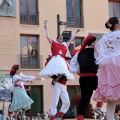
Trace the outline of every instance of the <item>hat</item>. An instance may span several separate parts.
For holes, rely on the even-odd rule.
[[[10,75],[13,76],[15,73],[17,69],[17,67],[20,67],[18,66],[20,65],[16,64],[14,65],[13,65],[10,71]]]
[[[92,43],[97,39],[93,34],[89,34],[91,35],[88,35],[85,39],[83,44],[80,50],[81,52],[84,48],[85,49],[86,46],[88,45],[88,46]]]
[[[93,34],[89,34],[91,35],[88,35],[85,39],[83,44],[80,49],[74,49],[72,53],[73,57],[78,51],[83,51],[81,50],[85,49],[86,46],[88,45],[88,46],[92,44],[90,43],[92,43],[97,39]]]
[[[73,56],[79,51],[81,50],[79,49],[74,49],[72,52],[72,56]]]

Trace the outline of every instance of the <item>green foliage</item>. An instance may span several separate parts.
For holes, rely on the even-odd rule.
[[[92,105],[93,104],[89,103],[87,111],[85,115],[85,118],[93,118],[94,114]],[[72,98],[71,101],[71,105],[75,105],[77,107],[80,101],[81,96],[80,98],[80,96],[76,96]]]

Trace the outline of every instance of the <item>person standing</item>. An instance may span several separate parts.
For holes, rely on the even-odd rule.
[[[111,31],[107,33],[102,36],[102,37],[96,45],[95,49],[96,57],[96,64],[100,65],[99,66],[98,79],[98,86],[96,91],[93,97],[94,100],[96,101],[100,101],[107,102],[107,120],[114,120],[114,116],[115,108],[117,104],[120,104],[120,21],[118,17],[112,17],[105,23],[105,27]]]
[[[81,98],[79,104],[77,108],[77,112],[78,116],[77,115],[77,120],[84,120],[84,116],[86,113],[91,97],[93,93],[93,89],[94,91],[97,87],[98,82],[98,78],[96,74],[97,74],[98,69],[98,65],[95,64],[94,52],[94,48],[96,43],[97,38],[93,35],[88,35],[85,39],[83,45],[82,45],[80,50],[75,54],[76,53],[74,52],[75,55],[74,56],[71,60],[70,63],[70,68],[71,72],[75,72],[76,73],[80,76],[79,81],[80,86],[81,90]],[[85,47],[88,46],[87,48]]]

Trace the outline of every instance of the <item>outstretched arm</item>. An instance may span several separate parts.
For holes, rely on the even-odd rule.
[[[45,30],[46,34],[46,36],[50,44],[51,44],[52,40],[49,35],[49,34],[48,30],[47,25],[44,25]]]
[[[80,30],[79,29],[72,35],[71,39],[67,42],[68,47],[72,41],[73,42],[74,39],[76,35]]]
[[[25,75],[22,73],[20,73],[21,79],[21,81],[25,82],[28,81],[32,81],[36,79],[36,77],[32,76]]]

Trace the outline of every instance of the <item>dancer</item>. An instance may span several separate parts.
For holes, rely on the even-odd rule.
[[[96,59],[96,63],[99,64],[98,81],[98,86],[96,91],[93,97],[94,100],[99,101],[107,102],[107,120],[114,120],[114,116],[115,108],[117,104],[120,104],[120,68],[120,22],[118,17],[112,17],[105,23],[105,27],[111,31],[107,33],[102,36],[102,37],[96,45],[96,55],[95,53]]]
[[[46,34],[46,36],[48,40],[51,45],[51,48],[52,56],[48,63],[46,65],[44,69],[39,73],[42,78],[49,78],[54,75],[56,75],[58,77],[62,75],[66,76],[66,78],[70,80],[74,80],[73,74],[70,73],[69,69],[69,65],[67,64],[66,57],[69,57],[68,54],[69,56],[69,52],[68,47],[70,44],[74,39],[76,35],[80,30],[79,29],[76,31],[68,42],[63,42],[63,38],[62,35],[58,35],[56,39],[54,40],[52,40],[49,36],[47,25],[46,23],[44,26]]]
[[[89,103],[94,90],[97,88],[98,80],[97,75],[98,65],[95,64],[94,52],[94,48],[96,43],[96,39],[98,39],[93,35],[88,35],[85,39],[83,44],[81,48],[75,55],[71,60],[70,63],[70,68],[71,72],[79,73],[77,74],[80,76],[79,81],[80,86],[81,90],[81,94],[82,96],[80,100],[80,102],[77,108],[77,114],[78,112],[77,120],[84,120],[84,115],[86,114]],[[88,48],[86,48],[84,47],[88,46]]]
[[[69,68],[69,66],[66,60],[67,55],[68,51],[68,47],[73,40],[74,40],[75,36],[79,31],[79,30],[76,31],[68,42],[63,42],[63,38],[62,35],[60,35],[54,40],[50,39],[46,23],[44,27],[45,28],[46,34],[48,40],[51,45],[52,56],[49,61],[46,65],[44,69],[39,73],[42,78],[47,78],[52,77],[54,80],[53,92],[52,103],[50,111],[50,120],[54,120],[54,116],[56,115],[57,111],[57,107],[59,99],[59,97],[61,98],[62,102],[62,106],[59,112],[58,113],[58,118],[59,120],[62,119],[63,115],[66,113],[69,108],[70,104],[68,94],[66,87],[66,81],[69,80],[74,80],[74,77],[72,73],[70,73]]]
[[[10,73],[11,76],[13,80],[13,86],[10,86],[14,88],[12,89],[13,95],[12,102],[9,108],[9,112],[15,112],[16,119],[15,117],[16,120],[17,116],[18,112],[19,114],[19,110],[23,109],[26,110],[30,108],[30,106],[33,102],[33,101],[27,94],[24,87],[24,83],[22,82],[29,82],[29,81],[31,82],[37,78],[33,76],[29,76],[25,75],[22,73],[21,72],[19,68],[19,66],[20,65],[16,64],[14,65],[13,65],[11,70]]]

